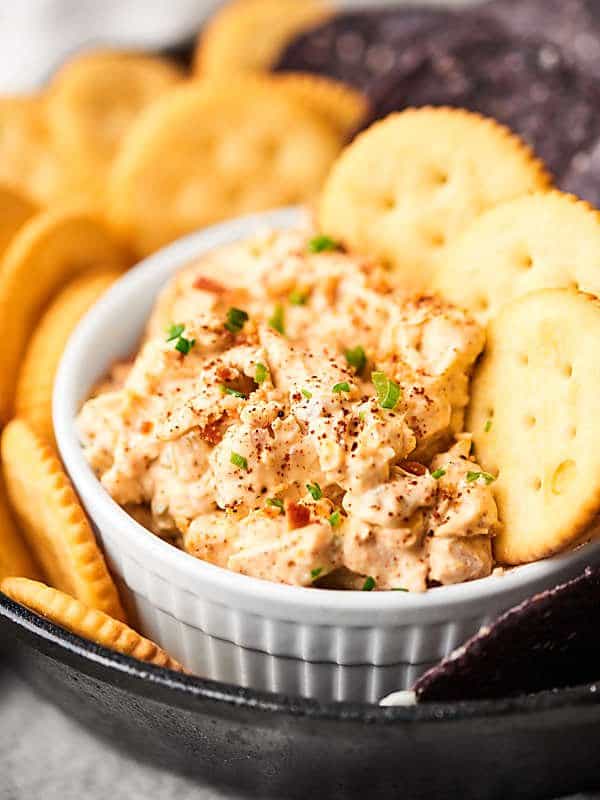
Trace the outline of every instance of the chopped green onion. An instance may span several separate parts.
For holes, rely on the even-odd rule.
[[[243,399],[246,399],[247,396],[242,392],[233,388],[221,384],[221,390],[223,394],[231,395],[232,396]]]
[[[320,253],[326,251],[332,251],[338,249],[339,246],[337,242],[327,235],[321,234],[311,239],[308,244],[308,250],[313,253]]]
[[[277,304],[274,309],[272,316],[269,318],[268,323],[273,329],[277,331],[281,334],[284,334],[285,330],[284,317],[284,309],[281,304]]]
[[[185,329],[185,325],[181,324],[173,324],[168,327],[167,332],[167,337],[166,341],[169,342],[179,338],[183,333]]]
[[[467,482],[470,483],[474,482],[481,478],[488,485],[495,481],[495,477],[487,472],[479,471],[468,471],[466,478]]]
[[[378,396],[378,401],[382,408],[389,409],[394,409],[401,398],[402,392],[400,386],[381,372],[372,372],[372,380]]]
[[[288,299],[291,305],[298,306],[305,305],[309,297],[309,292],[302,292],[297,289],[295,289],[290,292]]]
[[[332,528],[335,528],[339,526],[341,522],[341,516],[339,511],[335,511],[327,518]]]
[[[175,349],[184,355],[188,354],[195,344],[196,340],[194,339],[189,340],[181,336],[177,340],[175,345]]]
[[[281,514],[284,514],[284,504],[282,500],[278,498],[268,498],[266,502],[267,506],[275,507],[279,509]]]
[[[248,319],[248,314],[244,311],[234,307],[232,307],[227,310],[226,317],[225,328],[232,333],[239,333]]]
[[[391,591],[395,591],[404,592],[406,593],[410,591],[406,588],[402,587],[395,587],[391,589]]]
[[[261,363],[256,363],[255,378],[256,383],[261,384],[266,380],[269,374],[269,370],[265,365]]]
[[[351,390],[350,384],[346,381],[335,384],[331,390],[335,393],[350,392]]]
[[[241,469],[248,469],[248,464],[247,459],[243,456],[233,451],[232,451],[230,456],[230,460],[231,464]]]
[[[312,393],[306,389],[302,388],[301,390],[301,394],[306,398],[304,399],[310,400],[312,397]]]
[[[370,577],[367,577],[363,585],[362,590],[363,591],[371,591],[375,588],[376,584],[376,583],[373,577],[369,576]]]
[[[434,479],[438,480],[445,475],[446,475],[446,470],[441,468],[436,469],[431,475]]]
[[[485,424],[484,428],[484,432],[488,433],[491,429],[492,425],[492,420],[490,419],[488,419]]]
[[[360,420],[360,421],[364,422],[366,418],[366,413],[363,409],[363,411],[360,411],[358,415]]]
[[[321,499],[323,495],[320,485],[316,482],[312,484],[310,483],[306,484],[306,488],[311,495],[314,500],[317,501]]]
[[[320,575],[322,573],[323,569],[322,567],[317,567],[319,568],[312,569],[311,572],[311,577],[313,581],[317,579]]]
[[[356,371],[356,373],[360,375],[363,371],[366,365],[366,361],[367,361],[365,352],[362,346],[359,345],[354,348],[345,350],[345,356],[347,361]]]

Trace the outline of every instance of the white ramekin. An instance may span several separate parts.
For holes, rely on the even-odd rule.
[[[423,670],[443,657],[495,616],[534,593],[579,573],[587,564],[600,561],[600,543],[589,544],[567,554],[518,568],[507,573],[464,584],[433,589],[423,594],[340,592],[279,585],[233,573],[193,558],[149,533],[114,502],[99,483],[82,454],[73,420],[93,384],[105,373],[112,362],[133,352],[160,287],[186,262],[211,248],[246,237],[263,227],[285,228],[299,221],[302,211],[287,209],[232,221],[187,237],[147,259],[121,279],[86,316],[74,332],[60,365],[54,396],[54,423],[61,456],[88,512],[126,600],[144,632],[156,640],[189,669],[211,679],[326,700],[348,700],[374,702],[390,692],[408,687]]]

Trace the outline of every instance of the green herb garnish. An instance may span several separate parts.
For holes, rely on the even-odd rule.
[[[183,333],[185,329],[185,325],[181,324],[171,324],[167,330],[167,337],[166,341],[169,342],[179,338]]]
[[[305,305],[308,300],[309,296],[309,292],[302,292],[297,289],[293,289],[290,293],[288,297],[290,304],[296,306],[300,306]]]
[[[311,239],[308,243],[308,251],[314,253],[320,253],[326,251],[332,251],[337,250],[339,246],[337,242],[327,235],[321,234]]]
[[[242,392],[233,388],[221,384],[221,393],[229,395],[242,399],[246,399],[247,396]]]
[[[249,318],[247,313],[239,308],[232,307],[227,310],[226,317],[225,328],[232,333],[236,334],[240,332]]]
[[[410,591],[406,588],[402,587],[395,587],[391,589],[391,591],[395,591],[404,592],[406,593]]]
[[[400,386],[381,372],[372,372],[372,380],[378,396],[378,401],[382,408],[389,409],[394,409],[401,398],[402,392]]]
[[[489,473],[481,471],[469,471],[467,474],[466,479],[468,483],[474,482],[481,478],[488,485],[495,481],[495,477]]]
[[[310,392],[306,389],[302,388],[301,390],[301,394],[303,395],[305,399],[310,400],[312,397],[312,393]]]
[[[351,390],[350,384],[346,381],[335,384],[331,390],[335,393],[350,392]]]
[[[272,316],[269,318],[268,323],[273,329],[277,331],[281,334],[284,334],[285,330],[284,315],[284,309],[281,304],[277,304],[274,309]]]
[[[247,470],[248,466],[247,459],[243,456],[233,451],[232,450],[230,457],[230,462],[235,466],[241,469]]]
[[[322,566],[317,568],[311,570],[311,577],[313,581],[317,579],[321,574],[323,570]]]
[[[439,468],[432,472],[431,475],[434,479],[438,480],[446,474],[446,470],[441,468]]]
[[[362,590],[363,591],[371,591],[375,588],[376,584],[376,583],[373,577],[369,576],[370,577],[367,577],[363,585]]]
[[[490,431],[492,426],[492,420],[490,419],[488,419],[485,424],[484,428],[484,432],[486,432],[486,433]]]
[[[306,488],[311,495],[314,500],[317,501],[321,499],[323,495],[320,485],[316,482],[312,484],[310,483],[306,484]]]
[[[340,525],[341,521],[341,516],[339,511],[334,511],[328,518],[329,523],[332,528],[336,528]]]
[[[269,371],[265,365],[261,363],[257,363],[255,371],[255,379],[256,383],[261,384],[266,380],[269,374]]]
[[[167,337],[166,341],[169,342],[175,341],[175,350],[176,350],[184,355],[188,354],[195,344],[196,340],[194,339],[187,339],[182,335],[185,329],[185,325],[181,324],[171,324],[167,330]]]
[[[366,361],[367,361],[365,352],[362,346],[359,345],[354,348],[345,350],[345,356],[348,363],[350,365],[356,370],[356,373],[360,375],[363,371],[366,365]]]
[[[267,506],[275,507],[279,509],[281,514],[284,514],[284,504],[282,500],[278,498],[268,498],[266,502]]]

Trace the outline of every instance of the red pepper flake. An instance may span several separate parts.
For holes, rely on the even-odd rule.
[[[292,530],[304,527],[309,524],[310,518],[310,512],[307,507],[293,502],[288,502],[286,505],[286,517],[289,529]]]
[[[194,289],[201,290],[217,294],[223,294],[226,290],[226,288],[217,282],[208,277],[203,275],[198,275],[195,279],[192,285]]]
[[[427,471],[426,467],[422,464],[415,461],[404,460],[399,463],[399,467],[404,471],[416,476],[421,476],[425,475]]]
[[[215,446],[221,442],[223,437],[222,426],[223,417],[209,423],[200,429],[200,437],[205,441],[212,446]]]

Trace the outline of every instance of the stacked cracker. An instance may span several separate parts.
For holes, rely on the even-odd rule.
[[[230,44],[255,13],[273,14],[273,0],[244,0],[233,5],[206,33],[197,58],[201,78],[192,83],[168,63],[141,56],[101,53],[76,59],[60,72],[46,96],[0,101],[0,122],[9,134],[0,139],[0,270],[0,417],[5,488],[0,484],[0,577],[4,593],[73,631],[108,646],[164,666],[179,668],[165,653],[127,626],[120,597],[87,519],[55,451],[50,410],[54,374],[66,340],[80,317],[138,254],[149,252],[180,234],[222,216],[315,197],[326,174],[316,216],[323,232],[387,264],[407,291],[439,291],[489,324],[488,346],[475,374],[469,421],[480,463],[493,474],[503,527],[496,541],[496,558],[513,565],[549,555],[579,541],[600,509],[599,430],[594,413],[600,375],[593,358],[596,330],[600,336],[600,216],[588,206],[552,190],[544,167],[520,140],[495,122],[460,110],[424,108],[392,116],[363,133],[328,169],[365,108],[360,95],[329,82],[298,76],[266,77],[260,73],[274,56],[270,49],[244,50]],[[277,30],[278,46],[312,14],[326,13],[321,4],[290,0],[290,16]],[[235,53],[227,76],[211,74],[227,49]],[[35,582],[42,577],[54,588]]]

